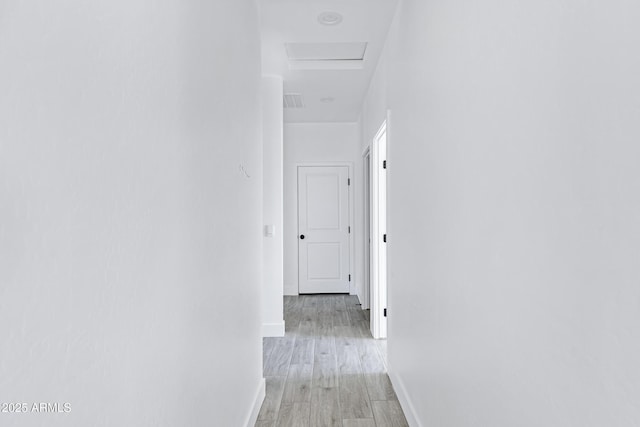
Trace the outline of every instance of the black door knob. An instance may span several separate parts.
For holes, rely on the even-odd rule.
[[[300,239],[303,239],[301,240],[305,239],[305,237],[302,233],[302,235],[300,235]]]

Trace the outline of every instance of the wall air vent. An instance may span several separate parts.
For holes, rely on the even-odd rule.
[[[285,93],[283,99],[283,104],[284,108],[293,109],[300,109],[305,107],[303,98],[301,94],[297,93]]]

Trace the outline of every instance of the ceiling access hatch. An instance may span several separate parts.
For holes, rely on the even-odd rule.
[[[367,47],[367,42],[344,42],[342,43],[285,43],[286,52],[289,60],[293,62],[302,61],[363,61]]]

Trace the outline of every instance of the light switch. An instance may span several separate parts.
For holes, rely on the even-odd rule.
[[[275,233],[275,225],[265,225],[265,236],[268,237],[274,237]]]

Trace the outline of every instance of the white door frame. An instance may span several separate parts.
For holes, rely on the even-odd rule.
[[[362,188],[364,200],[364,209],[363,238],[364,244],[363,248],[364,252],[364,273],[363,282],[362,309],[370,309],[371,305],[371,216],[371,150],[369,146],[364,150],[362,155],[363,163],[363,184]]]
[[[348,177],[350,181],[350,185],[348,189],[349,213],[349,223],[351,227],[351,232],[349,235],[349,268],[351,279],[349,286],[349,295],[355,295],[357,294],[355,267],[354,269],[355,251],[354,239],[355,233],[353,205],[354,207],[354,193],[353,162],[337,161],[331,162],[296,162],[296,178],[298,174],[299,167],[348,167]],[[296,183],[296,221],[299,216],[298,207],[298,199],[299,190]],[[296,223],[296,241],[300,234]],[[297,279],[298,294],[300,294],[299,275]],[[295,256],[299,267],[299,262],[298,255]]]
[[[387,307],[387,267],[386,244],[383,240],[383,235],[387,233],[386,224],[386,187],[380,188],[381,178],[386,184],[386,172],[381,166],[386,157],[386,151],[382,152],[380,145],[381,138],[384,134],[386,141],[387,131],[387,119],[382,124],[371,143],[371,194],[370,198],[371,204],[370,210],[371,214],[370,232],[371,238],[371,261],[370,266],[371,288],[371,331],[374,339],[387,338],[387,319],[382,313]]]

